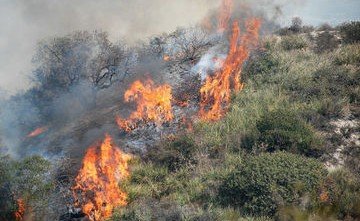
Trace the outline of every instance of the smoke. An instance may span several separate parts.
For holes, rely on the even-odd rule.
[[[152,35],[175,30],[179,26],[186,26],[197,23],[209,10],[217,5],[217,0],[185,0],[177,1],[155,0],[150,1],[146,0],[106,0],[102,1],[88,0],[79,0],[75,1],[69,0],[60,1],[52,0],[6,0],[1,2],[0,13],[0,46],[1,50],[0,57],[0,67],[1,79],[0,86],[9,91],[13,94],[21,89],[25,89],[31,86],[30,81],[28,77],[31,69],[31,65],[30,61],[35,50],[36,42],[44,38],[48,38],[52,36],[61,36],[77,30],[100,30],[107,31],[113,41],[123,38],[130,42],[135,42],[140,39],[144,39]]]
[[[6,40],[10,41],[7,47],[17,45],[18,50],[8,50],[7,56],[0,58],[2,73],[18,73],[20,69],[29,71],[30,65],[26,62],[31,60],[32,55],[35,51],[35,43],[41,39],[48,39],[52,36],[64,36],[76,30],[103,30],[109,33],[110,40],[115,41],[123,37],[127,43],[132,43],[156,34],[175,31],[179,26],[191,26],[199,23],[206,17],[217,16],[216,8],[219,6],[220,0],[188,0],[178,1],[152,0],[137,0],[131,1],[119,0],[91,1],[85,0],[71,1],[19,0],[6,2],[0,11],[9,14],[8,10],[13,12],[11,22],[3,26],[7,32]],[[56,137],[55,132],[58,128],[51,128],[43,135],[33,141],[26,140],[26,135],[37,127],[48,126],[36,105],[25,94],[2,101],[0,125],[2,143],[9,152],[14,155],[22,155],[32,153],[44,153],[49,147],[59,153],[67,147],[75,147],[80,141],[75,138],[64,139]],[[71,122],[75,122],[94,107],[95,100],[92,85],[83,81],[56,97],[48,106],[47,110],[56,121],[53,125],[61,125]],[[261,16],[265,21],[265,27],[270,27],[281,14],[283,6],[294,1],[281,0],[277,1],[262,0],[255,3],[249,0],[234,0],[234,10],[232,19],[245,18],[251,16]],[[161,59],[148,55],[139,59],[138,63],[132,72],[138,73],[129,79],[140,78],[140,75],[150,76],[156,81],[161,81],[163,68],[166,64]],[[208,52],[192,70],[192,72],[205,74],[218,69],[221,64],[213,61],[227,53],[215,47]],[[25,88],[28,83],[19,75],[5,74],[0,82],[15,87]],[[85,58],[95,52],[75,47],[74,52]],[[15,58],[22,61],[20,64],[9,62],[9,58]],[[80,61],[81,72],[89,71],[84,69],[86,62]],[[54,137],[44,139],[39,139],[48,134]],[[87,131],[80,131],[80,138]],[[99,131],[98,136],[102,135],[103,130]],[[0,44],[5,42],[0,38]],[[19,82],[17,86],[13,81]],[[17,25],[18,29],[12,27]],[[121,98],[120,92],[117,96]],[[26,148],[20,146],[25,144]],[[0,56],[5,56],[2,52]]]
[[[214,46],[214,47],[208,50],[206,54],[202,56],[200,60],[191,70],[194,74],[199,74],[202,81],[204,81],[209,73],[212,73],[220,69],[222,65],[220,61],[222,61],[226,58],[226,54],[223,52],[219,46]]]

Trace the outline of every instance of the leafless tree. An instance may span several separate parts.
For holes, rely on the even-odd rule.
[[[198,27],[195,27],[187,29],[179,29],[172,34],[171,35],[171,44],[169,45],[167,50],[170,51],[170,54],[183,61],[192,61],[198,59],[202,54],[204,49],[208,48],[212,43],[211,39],[207,33],[202,29]]]

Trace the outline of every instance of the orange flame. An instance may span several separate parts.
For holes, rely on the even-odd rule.
[[[19,198],[21,199],[17,199],[18,210],[14,213],[16,221],[20,221],[24,219],[23,218],[25,213],[25,204],[23,200],[24,199]]]
[[[154,86],[154,82],[149,78],[144,84],[140,81],[135,81],[131,86],[125,93],[124,98],[126,102],[134,101],[137,103],[137,107],[136,111],[132,112],[128,119],[123,119],[119,116],[116,117],[116,121],[119,127],[124,130],[128,132],[135,128],[138,121],[150,121],[154,122],[159,125],[165,122],[171,121],[173,118],[172,107],[171,103],[172,97],[172,91],[170,85],[165,84],[158,87]]]
[[[74,197],[76,201],[76,206],[81,206],[83,212],[92,220],[103,220],[111,216],[114,208],[118,206],[123,206],[127,204],[127,194],[120,189],[118,183],[123,179],[129,177],[128,162],[131,158],[131,156],[122,152],[121,150],[113,146],[112,138],[106,134],[103,142],[100,147],[96,146],[90,147],[87,151],[83,160],[82,168],[80,170],[75,180],[75,184],[72,188]]]
[[[229,20],[230,20],[232,12],[233,6],[233,0],[223,0],[220,9],[218,21],[218,32],[223,32],[228,29]]]
[[[229,105],[232,89],[236,92],[241,90],[244,85],[240,80],[241,74],[241,69],[244,62],[248,57],[250,48],[256,44],[258,40],[258,34],[261,23],[259,19],[251,19],[246,22],[246,27],[247,33],[241,36],[238,22],[233,22],[232,35],[230,39],[230,47],[228,55],[224,61],[221,69],[212,76],[207,76],[205,82],[200,89],[201,101],[199,114],[201,119],[209,121],[212,121],[220,119],[226,111]]]
[[[46,131],[47,131],[48,128],[45,126],[37,128],[27,135],[28,138],[33,137],[34,137],[38,136]]]
[[[168,55],[164,55],[163,58],[164,61],[170,61],[171,59],[172,58]]]

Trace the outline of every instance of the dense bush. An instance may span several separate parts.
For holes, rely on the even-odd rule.
[[[327,51],[331,51],[335,50],[338,46],[340,42],[339,41],[334,34],[331,33],[327,30],[324,31],[319,33],[317,37],[316,35],[315,42],[315,52],[320,53],[326,52]]]
[[[17,209],[16,200],[14,195],[12,191],[12,183],[11,174],[14,172],[13,163],[8,156],[0,156],[0,220],[15,220],[15,218],[13,214]]]
[[[345,160],[345,164],[348,169],[360,178],[360,147],[356,142],[356,140],[353,140],[348,147],[344,149],[344,153],[346,157]],[[360,126],[354,129],[355,130],[351,132],[358,133],[360,132]]]
[[[257,128],[260,134],[258,139],[259,145],[265,147],[267,151],[273,152],[278,150],[282,150],[289,151],[293,153],[298,153],[303,154],[307,156],[320,157],[322,150],[322,144],[315,132],[313,128],[301,119],[294,113],[289,110],[280,109],[281,110],[272,111],[266,114],[259,120],[257,124]]]
[[[354,44],[352,45],[347,45],[341,48],[336,52],[335,57],[335,63],[339,65],[360,65],[360,44]]]
[[[360,179],[356,176],[345,169],[336,170],[329,174],[322,185],[322,191],[321,191],[319,208],[326,211],[341,220],[347,219],[348,220],[357,220],[360,216]]]
[[[360,40],[360,22],[358,21],[351,21],[353,22],[348,22],[341,25],[338,28],[342,36],[343,40],[343,42],[348,43],[352,43],[359,42]]]
[[[298,35],[293,35],[289,36],[286,36],[282,37],[281,43],[281,47],[285,50],[292,50],[305,49],[308,45],[308,44],[304,38]]]
[[[26,207],[36,208],[36,210],[43,211],[48,207],[47,200],[52,187],[48,174],[50,167],[49,162],[40,156],[31,156],[18,161],[14,161],[7,157],[0,156],[0,220],[15,220],[14,213],[18,207],[16,200],[22,199]],[[35,220],[40,220],[42,219],[35,215]]]
[[[167,220],[172,221],[224,221],[224,220],[228,221],[232,220],[241,221],[271,221],[272,219],[268,217],[246,217],[242,216],[240,212],[236,210],[228,208],[222,208],[214,207],[206,209],[200,207],[196,205],[180,205],[174,202],[163,200],[165,201],[147,200],[142,200],[135,204],[131,205],[124,209],[116,211],[110,220],[113,221],[143,221],[158,220],[163,221]]]
[[[146,158],[151,161],[159,165],[165,166],[171,171],[173,171],[188,163],[195,163],[194,155],[197,149],[197,146],[192,138],[186,135],[178,137],[173,140],[167,140],[153,148],[148,151]]]
[[[249,79],[249,78],[253,78],[257,75],[262,75],[262,76],[266,75],[269,76],[275,74],[278,70],[279,72],[280,61],[268,50],[264,51],[260,51],[256,53],[252,56],[250,58],[246,64],[242,75],[242,79],[245,81]]]
[[[226,177],[219,190],[219,199],[224,206],[233,206],[239,208],[245,213],[261,215],[274,215],[279,207],[290,205],[300,205],[302,202],[302,197],[316,192],[320,186],[320,183],[326,173],[321,163],[315,160],[284,152],[271,153],[266,153],[256,156],[251,157],[244,162],[244,164],[236,169]]]

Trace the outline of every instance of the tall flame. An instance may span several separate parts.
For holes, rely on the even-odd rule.
[[[258,40],[258,34],[261,23],[259,19],[251,19],[246,22],[246,34],[240,36],[240,28],[238,22],[234,21],[232,28],[232,34],[230,40],[230,48],[227,56],[223,63],[222,68],[212,76],[207,76],[205,82],[200,89],[201,101],[199,115],[201,119],[209,121],[219,120],[224,115],[229,105],[232,89],[236,92],[241,90],[244,86],[240,79],[241,75],[241,69],[244,62],[248,57],[250,48],[256,44]]]
[[[16,221],[20,221],[24,219],[23,218],[25,213],[25,204],[23,199],[19,198],[18,200],[17,198],[17,204],[18,208],[16,212],[14,213]]]
[[[127,204],[127,194],[119,188],[119,182],[123,179],[129,176],[128,163],[131,157],[130,155],[124,153],[118,148],[113,146],[112,138],[106,134],[103,142],[100,147],[96,146],[90,147],[87,151],[83,160],[82,166],[75,180],[75,184],[72,188],[73,194],[76,201],[76,206],[81,206],[83,212],[88,216],[90,220],[103,220],[111,216],[113,209],[118,206],[123,206]]]
[[[156,87],[151,79],[149,79],[144,83],[138,80],[133,83],[129,89],[125,92],[124,96],[125,102],[135,101],[137,105],[136,111],[132,112],[128,119],[123,119],[117,115],[116,120],[118,126],[126,131],[131,131],[136,125],[138,121],[150,121],[154,122],[159,125],[165,122],[171,121],[173,118],[172,107],[171,103],[172,97],[172,91],[170,85],[165,84],[160,86]]]

